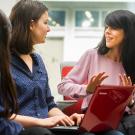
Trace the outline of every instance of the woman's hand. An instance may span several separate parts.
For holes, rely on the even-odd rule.
[[[122,74],[124,75],[120,74],[119,76],[123,86],[132,86],[132,82],[130,76],[126,76],[126,74]]]
[[[105,75],[105,72],[101,72],[103,73],[100,73],[96,75],[93,76],[90,81],[88,85],[87,86],[86,91],[89,95],[89,93],[93,93],[96,87],[102,83],[102,81],[108,77],[109,76]]]
[[[71,115],[70,118],[72,120],[75,122],[75,125],[79,125],[81,122],[84,116],[84,114],[79,114],[75,113]]]
[[[66,115],[57,115],[55,116],[43,119],[39,119],[39,125],[43,127],[49,128],[59,125],[67,126],[71,126],[75,124],[75,123],[71,118]]]
[[[126,76],[126,74],[121,75],[123,74],[118,75],[120,76],[120,80],[121,80],[123,86],[132,86],[132,82],[130,76]],[[134,94],[134,91],[132,95],[130,98],[130,100],[128,105],[131,109],[131,107],[134,103],[135,102],[133,98]]]
[[[58,115],[51,117],[43,119],[38,119],[38,125],[42,127],[50,128],[58,125],[68,126],[79,125],[84,116],[84,114],[79,114],[75,113],[73,114],[69,117],[66,115]]]

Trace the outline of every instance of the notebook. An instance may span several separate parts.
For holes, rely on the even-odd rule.
[[[58,130],[65,131],[63,130],[69,131],[73,130],[73,131],[77,130],[78,131],[97,132],[101,132],[113,129],[116,129],[118,126],[122,117],[126,107],[129,102],[131,96],[134,88],[133,86],[122,86],[104,85],[100,85],[102,86],[98,86],[93,94],[93,95],[90,102],[83,119],[79,127],[75,126],[71,127],[58,126],[51,129],[54,130]]]

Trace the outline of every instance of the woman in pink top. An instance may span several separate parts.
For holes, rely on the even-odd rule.
[[[71,71],[62,81],[58,86],[58,90],[60,94],[67,96],[83,96],[84,100],[82,105],[82,109],[86,109],[96,86],[100,84],[122,85],[131,85],[135,83],[135,14],[129,11],[125,10],[117,10],[108,14],[105,19],[105,28],[103,37],[101,41],[96,49],[86,51]],[[128,111],[128,115],[130,114],[134,114],[135,112],[134,99],[131,99],[131,101],[129,104]]]

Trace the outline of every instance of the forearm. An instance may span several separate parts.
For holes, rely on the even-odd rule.
[[[22,124],[24,128],[25,127],[26,128],[36,126],[41,126],[40,121],[40,119],[28,116],[18,115],[14,116],[16,115],[12,115],[10,119],[12,119],[17,122]]]
[[[68,96],[72,96],[76,95],[81,96],[86,96],[87,95],[86,90],[86,88],[87,86],[83,84],[77,84],[71,81],[65,79],[65,80],[62,81],[58,86],[58,90],[59,94],[65,95]]]

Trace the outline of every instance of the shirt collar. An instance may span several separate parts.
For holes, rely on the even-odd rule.
[[[18,68],[24,71],[26,71],[27,70],[28,72],[28,68],[24,61],[20,58],[19,54],[18,54],[14,52],[13,54],[12,52],[11,63],[12,64]],[[34,53],[29,54],[31,55],[33,62],[33,74],[35,71],[42,72],[41,68],[39,68],[40,66],[40,62],[39,64],[38,56]]]

